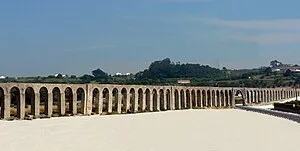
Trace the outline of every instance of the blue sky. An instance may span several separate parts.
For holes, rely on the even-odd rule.
[[[89,73],[94,69],[100,68],[111,74],[118,72],[135,72],[147,68],[152,61],[168,57],[173,61],[207,64],[215,67],[242,68],[251,68],[269,64],[270,60],[275,59],[290,63],[299,63],[300,49],[300,25],[299,0],[84,0],[25,0],[1,0],[0,5],[0,75],[15,76],[48,75],[57,73],[81,75]]]

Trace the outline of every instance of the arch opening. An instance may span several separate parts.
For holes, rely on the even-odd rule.
[[[180,92],[180,97],[181,109],[185,109],[186,107],[185,99],[184,92],[182,89]]]
[[[158,100],[158,95],[156,90],[154,89],[152,93],[153,93],[153,111],[158,111],[158,102],[157,104]]]
[[[246,105],[245,98],[243,92],[240,90],[236,90],[234,97],[235,103],[235,105]]]
[[[52,114],[50,113],[49,112],[48,108],[49,110],[48,101],[49,101],[48,98],[48,89],[46,87],[42,87],[39,91],[40,97],[40,113],[41,117],[46,116],[48,116]]]
[[[20,92],[19,88],[15,87],[13,87],[13,89],[12,87],[10,91],[11,99],[10,112],[10,116],[13,117],[21,118],[21,114],[19,113],[21,113],[20,109],[21,111],[20,102]]]
[[[74,102],[73,97],[73,92],[71,88],[69,87],[65,89],[65,102],[66,114],[68,114],[72,115],[74,113],[73,109],[74,111],[73,104],[73,100]]]
[[[35,93],[32,87],[28,87],[27,89],[26,87],[25,94],[25,116],[27,117],[31,116],[35,116],[35,105],[36,107],[35,100]]]
[[[164,95],[164,91],[162,89],[159,91],[160,99],[160,110],[163,111],[165,110],[165,105],[164,98],[165,100]]]
[[[112,101],[112,112],[114,113],[118,113],[118,108],[119,106],[118,101],[119,97],[118,94],[119,92],[117,88],[114,88],[112,92],[112,98],[113,96]]]
[[[85,92],[83,88],[78,88],[76,92],[77,96],[77,103],[76,101],[77,109],[77,114],[84,114],[84,110],[85,110],[84,106],[85,102]]]
[[[191,104],[192,106],[191,101],[191,95],[189,90],[186,90],[186,107],[187,109],[191,108]]]
[[[225,107],[228,107],[229,105],[229,95],[228,90],[225,90]]]
[[[171,93],[169,89],[167,89],[166,94],[166,110],[171,110]]]
[[[129,108],[129,112],[133,113],[134,112],[134,108],[135,102],[134,104],[135,98],[135,91],[132,87],[132,89],[130,89],[130,102],[129,100],[130,103]]]
[[[108,106],[109,102],[109,90],[106,88],[104,88],[102,92],[103,93],[102,98],[103,96],[103,103],[102,112],[103,114],[107,114],[108,113],[108,109],[109,105]]]
[[[202,93],[202,101],[203,107],[207,107],[207,99],[205,90],[203,90]]]
[[[143,91],[144,90],[140,89],[138,91],[138,110],[139,112],[143,112]]]
[[[201,102],[201,91],[199,90],[197,90],[196,104],[196,105],[199,109],[200,108],[202,107]]]
[[[150,111],[150,96],[151,98],[150,94],[150,90],[148,89],[147,88],[145,92],[146,98],[146,111]]]
[[[52,111],[53,112],[52,115],[54,116],[58,116],[62,114],[61,111],[61,93],[59,88],[55,87],[52,91],[53,96],[53,100]]]
[[[175,90],[174,94],[175,96],[174,95],[175,101],[175,108],[176,110],[180,109],[179,104],[180,103],[179,100],[179,95],[178,90]]]
[[[127,91],[124,87],[121,91],[122,98],[121,103],[121,111],[122,113],[126,113],[127,111],[126,112],[127,108]]]
[[[4,113],[5,103],[5,98],[4,91],[0,86],[0,113],[1,113],[0,117],[3,118],[4,118],[4,114],[6,113]]]
[[[99,103],[100,99],[100,92],[98,88],[94,88],[93,92],[91,93],[93,93],[92,100],[92,114],[98,114],[100,113],[99,109],[100,101]]]

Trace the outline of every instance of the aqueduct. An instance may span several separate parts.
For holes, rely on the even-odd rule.
[[[48,117],[70,115],[113,114],[146,112],[172,110],[189,109],[196,109],[213,107],[220,108],[226,107],[228,108],[236,106],[235,97],[237,93],[241,94],[244,105],[265,103],[299,96],[300,91],[290,87],[280,88],[251,88],[229,87],[200,87],[178,86],[160,86],[138,85],[120,85],[98,84],[53,84],[31,83],[0,83],[0,94],[1,118],[6,119],[12,117],[23,119],[28,115],[38,118],[42,115]]]

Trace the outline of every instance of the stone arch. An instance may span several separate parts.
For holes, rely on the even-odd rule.
[[[160,110],[163,111],[165,110],[165,104],[164,99],[165,99],[164,97],[164,93],[163,89],[160,89],[159,92],[160,98],[159,103],[160,101]]]
[[[109,94],[110,92],[108,88],[104,88],[102,92],[103,101],[102,104],[103,102],[102,108],[102,112],[103,114],[107,114],[109,111],[109,101],[110,97]]]
[[[58,87],[54,87],[52,91],[53,97],[53,103],[52,107],[53,107],[52,111],[53,111],[52,115],[55,116],[62,115],[61,108],[62,107],[61,102],[61,92],[59,88]]]
[[[196,93],[197,95],[196,100],[196,104],[198,108],[202,107],[201,98],[201,91],[199,90],[198,89]]]
[[[192,101],[191,99],[192,104],[192,108],[196,108],[197,106],[197,99],[196,101],[197,97],[196,99],[196,94],[195,90],[192,90],[191,93],[191,97]]]
[[[11,103],[10,115],[13,117],[22,118],[23,118],[21,114],[21,92],[19,88],[18,87],[14,87],[10,89]]]
[[[118,93],[119,95],[119,90],[116,88],[114,88],[112,92],[112,102],[111,106],[112,110],[110,110],[114,113],[118,113],[119,103],[118,104],[119,97]]]
[[[127,109],[127,97],[128,93],[127,95],[127,89],[125,88],[124,87],[121,91],[122,98],[121,103],[122,104],[121,107],[121,112],[124,113],[128,112]]]
[[[150,111],[151,106],[151,102],[149,101],[151,101],[150,97],[151,99],[150,90],[147,88],[145,92],[146,98],[145,96],[146,101],[145,99],[146,103],[146,111]]]
[[[65,110],[67,114],[72,114],[70,115],[77,113],[75,112],[74,111],[74,105],[73,90],[69,87],[68,86],[65,90],[65,104],[66,110]]]
[[[141,112],[143,111],[143,104],[144,106],[143,101],[144,101],[143,98],[143,91],[140,87],[140,89],[138,89],[138,111]]]
[[[153,89],[152,93],[153,95],[153,111],[158,111],[158,100],[159,102],[158,98],[158,94],[156,89]]]
[[[34,116],[36,115],[35,110],[37,104],[35,102],[35,93],[33,88],[31,87],[27,87],[25,90],[25,116],[27,116],[28,118],[29,115]]]
[[[130,94],[130,99],[129,104],[130,102],[129,108],[130,112],[134,112],[135,108],[135,89],[133,88],[131,88],[129,92]]]
[[[180,109],[179,95],[179,93],[177,89],[175,89],[174,94],[175,104],[175,108],[176,110]]]
[[[171,93],[169,89],[167,89],[166,92],[166,102],[165,100],[166,104],[166,110],[171,110]]]
[[[192,105],[191,102],[191,95],[189,90],[186,90],[186,108],[190,109]]]
[[[94,88],[92,92],[92,113],[99,114],[100,112],[100,92],[98,88]]]
[[[235,103],[234,104],[238,105],[239,104],[246,105],[245,97],[246,99],[246,97],[242,90],[235,90],[234,95],[234,99]]]
[[[265,91],[267,92],[266,96],[267,95],[265,103],[266,102],[270,102],[270,91],[269,90]]]
[[[180,93],[180,99],[181,109],[185,109],[186,107],[185,99],[185,95],[183,90],[181,90]]]
[[[207,100],[207,96],[206,98],[207,95],[205,94],[207,94],[205,90],[202,90],[202,101],[203,107],[207,107],[208,105]]]
[[[77,103],[76,101],[77,105],[77,114],[84,114],[85,108],[85,101],[86,103],[85,98],[86,98],[84,89],[82,88],[78,88],[76,92],[77,96]]]
[[[48,89],[46,87],[42,87],[42,89],[41,87],[39,91],[40,97],[40,114],[41,116],[45,115],[50,116],[51,114],[49,110],[49,104],[48,106],[49,102]]]

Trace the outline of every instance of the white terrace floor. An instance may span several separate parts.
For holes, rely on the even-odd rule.
[[[29,121],[0,121],[0,150],[5,151],[102,151],[194,151],[202,150],[210,151],[299,151],[300,124],[280,118],[249,112],[231,109],[226,110],[196,110],[178,111],[129,115],[94,116],[84,117],[68,117],[45,119]]]

